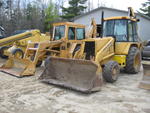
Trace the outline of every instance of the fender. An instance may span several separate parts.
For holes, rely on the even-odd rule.
[[[139,48],[140,50],[141,44],[138,42],[116,42],[115,45],[115,54],[118,55],[128,55],[128,54],[130,47],[134,46],[135,47]]]

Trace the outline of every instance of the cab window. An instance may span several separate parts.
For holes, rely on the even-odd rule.
[[[124,42],[127,41],[127,20],[107,20],[109,21],[104,21],[103,32],[103,36],[106,37],[111,36],[115,37],[116,41],[120,42],[121,40],[121,42],[124,41]]]
[[[115,38],[116,36],[116,41],[127,41],[127,30],[126,21],[124,20],[115,20],[114,33]]]
[[[133,22],[133,35],[134,41],[138,41],[139,39],[138,38],[137,27],[137,23],[135,22]]]
[[[137,26],[136,22],[132,21],[129,21],[128,24],[128,29],[129,41],[134,42],[138,41],[137,27]]]
[[[75,40],[75,28],[71,27],[69,27],[68,34],[68,39],[71,40]]]
[[[64,37],[65,33],[65,26],[56,26],[55,29],[54,39],[57,40],[58,40]]]
[[[77,40],[80,40],[85,39],[85,29],[83,28],[77,28],[76,31]]]
[[[133,42],[133,25],[131,21],[128,21],[128,37],[130,42]]]

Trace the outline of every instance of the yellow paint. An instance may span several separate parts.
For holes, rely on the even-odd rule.
[[[121,67],[125,67],[126,63],[126,57],[128,54],[129,50],[131,46],[135,46],[139,48],[141,47],[141,44],[138,42],[115,42],[115,39],[112,37],[95,38],[91,37],[86,37],[86,39],[81,40],[77,40],[77,35],[75,31],[75,39],[73,40],[69,40],[68,35],[68,29],[69,27],[78,28],[84,28],[85,30],[85,26],[80,24],[77,24],[69,22],[61,22],[59,23],[55,23],[54,25],[54,29],[53,33],[56,33],[55,32],[55,27],[57,26],[61,26],[61,25],[65,26],[64,37],[60,37],[62,38],[59,40],[54,40],[54,34],[53,35],[53,39],[52,37],[51,41],[38,42],[39,40],[37,41],[38,43],[33,42],[28,44],[27,48],[25,51],[25,55],[23,59],[18,59],[20,62],[25,63],[27,65],[22,74],[21,72],[21,76],[23,76],[25,71],[26,75],[28,73],[32,74],[31,73],[28,68],[29,66],[30,65],[31,65],[30,68],[32,68],[35,72],[36,65],[38,61],[39,60],[43,60],[49,56],[56,57],[65,58],[85,60],[85,61],[88,60],[92,63],[96,64],[98,67],[96,72],[99,77],[100,75],[98,74],[102,72],[102,66],[106,64],[108,61],[113,60],[119,63]],[[128,17],[113,17],[104,19],[105,20],[126,19],[129,19],[133,21],[137,21],[135,19]],[[92,45],[92,47],[87,48],[87,53],[85,48],[87,47],[86,44],[90,42],[91,42],[95,45]],[[88,54],[89,51],[93,53],[94,53],[94,55],[90,53],[90,55],[86,55]],[[10,57],[11,60],[15,57],[11,56]],[[78,49],[76,49],[77,46],[81,47]],[[32,58],[34,55],[34,59],[31,60],[31,56]],[[93,31],[95,35],[95,30],[93,30]],[[48,55],[45,53],[49,53]],[[34,46],[37,45],[37,47]],[[93,50],[93,51],[90,50],[94,49]]]
[[[114,55],[113,60],[117,62],[118,62],[118,63],[121,67],[125,67],[126,65],[126,55]]]
[[[11,50],[11,51],[7,51],[4,53],[6,56],[10,56],[8,55],[11,54],[12,49],[13,50],[17,48],[23,49],[22,50],[24,53],[25,51],[25,50],[28,44],[28,42],[37,42],[48,41],[50,40],[50,36],[44,35],[46,34],[41,34],[39,30],[31,30],[23,33],[8,37],[5,38],[0,40],[0,46],[9,46],[7,45],[11,46],[9,50]],[[14,47],[15,45],[15,48]]]
[[[104,19],[104,21],[113,20],[119,20],[126,19],[134,21],[137,21],[137,19],[135,19],[125,16],[119,16],[115,17],[109,17]]]
[[[131,46],[134,46],[140,49],[142,45],[140,44],[142,43],[136,42],[116,42],[115,45],[115,54],[118,55],[127,55],[129,50]]]

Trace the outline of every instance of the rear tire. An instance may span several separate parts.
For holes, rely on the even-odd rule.
[[[0,57],[4,59],[7,59],[9,57],[5,55],[4,56],[4,51],[8,49],[10,47],[7,46],[3,46],[5,47],[0,47]]]
[[[24,52],[21,50],[23,49],[17,48],[11,51],[12,55],[16,56],[14,57],[23,58],[24,56]]]
[[[106,63],[103,69],[103,77],[107,82],[111,83],[115,82],[118,78],[118,76],[120,72],[120,68],[118,63],[114,61],[108,61],[110,62]]]
[[[131,47],[127,56],[126,61],[126,65],[125,70],[127,73],[134,74],[138,73],[140,71],[141,63],[141,54],[138,48],[136,47]]]

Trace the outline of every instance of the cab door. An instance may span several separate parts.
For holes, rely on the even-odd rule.
[[[137,23],[133,21],[129,20],[128,23],[128,41],[131,42],[138,42],[139,40],[139,38],[137,32]]]
[[[76,39],[75,27],[67,27],[66,32],[67,30],[66,35],[66,39],[61,45],[61,47],[60,56],[66,58],[71,58],[71,56],[69,52],[70,49],[73,44],[71,43],[74,42]]]

